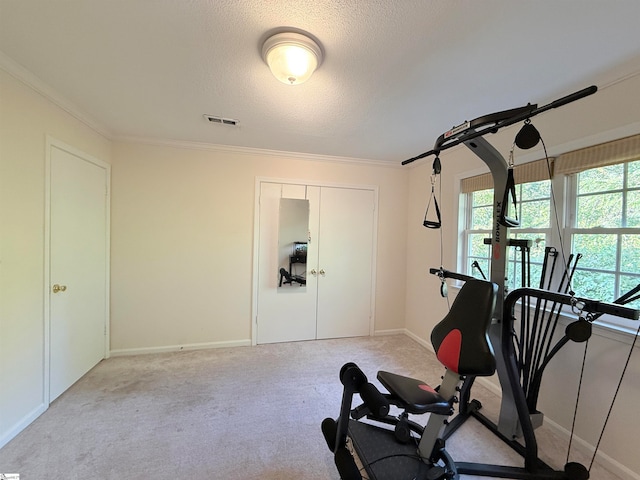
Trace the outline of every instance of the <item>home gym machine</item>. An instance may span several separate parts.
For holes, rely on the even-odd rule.
[[[446,368],[441,384],[434,388],[419,380],[383,371],[378,372],[377,378],[389,393],[381,394],[354,362],[344,364],[339,376],[344,388],[339,416],[322,421],[322,431],[342,480],[361,480],[363,471],[370,480],[436,480],[457,479],[459,474],[530,480],[560,479],[569,480],[589,479],[589,471],[581,464],[568,461],[563,470],[555,470],[539,459],[534,429],[542,423],[542,415],[536,408],[542,373],[553,356],[569,341],[584,342],[591,336],[591,323],[602,314],[637,320],[640,312],[622,305],[638,298],[640,285],[613,303],[575,297],[568,289],[551,292],[545,279],[547,259],[555,266],[554,249],[547,249],[540,288],[532,288],[527,284],[506,294],[505,283],[508,247],[513,246],[521,249],[521,255],[528,255],[529,243],[508,238],[508,229],[519,225],[517,217],[509,217],[509,201],[516,201],[512,166],[483,136],[524,120],[524,125],[516,137],[516,144],[522,148],[531,148],[539,141],[539,134],[530,122],[531,117],[595,93],[597,88],[592,86],[543,106],[531,105],[487,115],[457,126],[440,136],[431,151],[405,161],[403,165],[431,155],[435,156],[433,174],[440,174],[439,152],[463,143],[489,167],[494,183],[494,197],[492,238],[488,241],[491,249],[490,280],[480,280],[440,268],[430,271],[440,277],[444,296],[445,278],[453,278],[464,282],[447,315],[432,331],[431,340],[437,358]],[[474,417],[524,457],[524,467],[519,467],[454,461],[445,448],[445,440],[469,417]],[[498,373],[502,396],[497,425],[480,414],[481,403],[470,399],[470,391],[475,377],[492,375]],[[562,306],[568,306],[579,318],[569,325],[559,341],[552,340]],[[562,281],[568,285],[578,259],[571,256],[566,264]],[[516,305],[522,303],[519,341],[515,341]],[[432,196],[438,217],[438,222],[424,221],[427,228],[440,228],[440,213],[433,191]],[[408,416],[430,413],[424,428]],[[360,394],[362,404],[352,409],[353,395]],[[391,407],[402,412],[396,416],[390,415]],[[455,404],[459,404],[457,415],[451,419]]]

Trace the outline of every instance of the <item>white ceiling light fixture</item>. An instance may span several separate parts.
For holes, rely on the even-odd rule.
[[[303,34],[290,32],[274,34],[266,40],[262,48],[262,54],[264,61],[268,64],[271,71],[276,78],[284,83],[292,85],[300,84],[307,81],[322,61],[322,51],[320,47],[315,41]]]

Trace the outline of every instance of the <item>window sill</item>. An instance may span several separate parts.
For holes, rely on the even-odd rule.
[[[600,320],[596,320],[593,324],[593,334],[605,338],[628,345],[632,344],[640,326],[640,319],[637,324],[636,328],[627,327],[614,324]],[[570,323],[576,320],[577,316],[564,310],[559,317],[559,324],[564,328]],[[456,281],[451,283],[448,287],[450,291],[454,291],[456,295],[464,283]],[[635,348],[640,348],[640,342],[636,342]],[[516,308],[519,314],[520,303],[518,303]]]
[[[634,339],[638,333],[638,328],[634,329],[627,327],[620,326],[596,320],[593,324],[594,325],[593,330],[595,334],[604,337],[630,345],[633,343]],[[640,348],[640,344],[636,342],[635,348]]]
[[[628,345],[632,345],[638,329],[633,329],[597,320],[592,323],[593,327],[592,334]],[[575,321],[578,317],[574,314],[564,310],[560,315],[558,324],[563,327],[562,332],[567,325]],[[635,348],[640,348],[640,343],[636,342]],[[520,305],[518,304],[516,308],[519,312]]]

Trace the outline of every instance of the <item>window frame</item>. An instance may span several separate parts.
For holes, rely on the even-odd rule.
[[[558,250],[564,252],[567,256],[572,251],[573,235],[577,233],[596,230],[576,227],[578,197],[577,193],[579,172],[577,173],[555,175],[550,182],[551,188],[549,228],[546,237],[546,245],[558,246]],[[472,257],[469,250],[469,238],[472,233],[486,233],[487,237],[491,237],[491,229],[470,230],[473,201],[473,192],[463,193],[460,189],[460,182],[464,179],[474,175],[459,176],[457,184],[459,208],[458,225],[458,270],[463,273],[479,277],[471,272]],[[593,323],[599,326],[612,331],[616,334],[630,334],[635,335],[638,330],[638,321],[624,319],[604,315]],[[621,235],[626,234],[640,235],[640,227],[621,227],[615,228],[597,229],[607,233],[616,233],[619,247]],[[615,276],[616,280],[615,293],[620,283],[619,276],[624,273],[620,268],[621,249],[617,248]],[[628,187],[627,177],[625,173],[625,181],[622,189],[614,189],[613,192],[625,191],[625,197],[628,191],[640,191],[640,187]],[[509,237],[518,232],[528,233],[543,229],[511,228]],[[511,271],[511,264],[513,260],[511,256],[507,261],[507,272]],[[565,311],[562,315],[575,318],[575,314]],[[617,163],[627,164],[639,160],[635,159]],[[590,271],[586,268],[581,268],[579,263],[577,270]],[[597,166],[582,170],[586,171],[601,167]],[[531,279],[533,288],[539,287],[533,283],[535,279]],[[487,258],[490,262],[490,252],[488,248]],[[566,258],[558,261],[566,264]],[[489,272],[485,270],[485,275],[489,276]],[[604,301],[613,301],[613,299],[605,299]],[[625,164],[625,172],[628,168]]]
[[[567,175],[563,175],[566,186],[566,202],[567,217],[564,226],[564,245],[565,251],[572,251],[574,235],[616,235],[616,253],[614,270],[609,269],[578,266],[577,271],[589,272],[613,275],[615,280],[613,298],[617,298],[623,293],[620,289],[621,275],[630,275],[637,278],[640,284],[640,272],[624,272],[621,265],[622,259],[622,251],[621,244],[623,235],[640,235],[640,227],[626,227],[627,196],[629,192],[640,192],[640,186],[634,187],[628,187],[628,176],[629,164],[636,162],[640,163],[640,159],[617,163],[612,165],[623,165],[623,184],[621,188],[606,189],[582,194],[578,194],[579,177],[581,173],[600,168],[606,168],[606,166],[595,167]],[[622,193],[622,209],[623,217],[622,226],[614,227],[577,227],[579,197],[585,197],[608,194],[612,193]],[[600,325],[635,334],[638,329],[638,321],[624,319],[607,315],[604,315],[594,322]],[[614,299],[605,299],[604,301],[612,302]]]
[[[491,253],[487,244],[487,255],[482,257],[471,255],[470,248],[470,235],[483,235],[491,239],[493,222],[488,228],[472,229],[473,215],[473,209],[478,207],[473,207],[473,197],[475,192],[463,193],[459,194],[462,198],[459,221],[460,229],[460,247],[458,258],[458,269],[461,273],[478,278],[482,278],[477,272],[473,272],[471,265],[474,259],[483,260],[483,271],[488,279],[490,275],[490,265]],[[523,200],[522,189],[525,184],[540,182],[545,180],[535,180],[516,184],[518,203],[518,218],[522,218],[522,204],[543,200],[549,200],[549,227],[534,227],[530,228],[520,227],[510,229],[511,238],[533,235],[542,236],[544,245],[553,244],[553,210],[552,181],[550,185],[549,196]],[[506,262],[506,272],[518,273],[516,264],[518,260],[511,247],[509,252],[509,256]],[[512,278],[509,282],[508,290],[515,288],[516,279]],[[492,196],[492,203],[481,207],[490,207],[493,215],[493,193]],[[530,284],[531,287],[537,287],[537,284]],[[485,190],[493,192],[493,188]],[[540,265],[538,262],[533,264]]]

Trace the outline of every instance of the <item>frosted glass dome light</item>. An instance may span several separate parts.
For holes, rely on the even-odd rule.
[[[287,32],[273,35],[266,40],[262,49],[262,55],[274,76],[283,83],[293,85],[300,84],[308,80],[322,61],[322,52],[317,43],[305,35]]]

